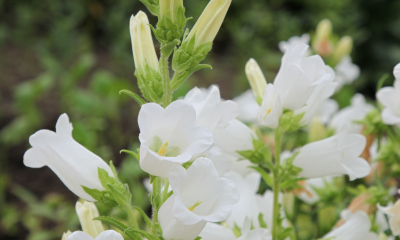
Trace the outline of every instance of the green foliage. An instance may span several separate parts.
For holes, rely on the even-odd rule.
[[[151,68],[146,62],[144,70],[139,68],[135,70],[135,75],[138,81],[138,85],[140,90],[142,94],[145,99],[151,102],[159,102],[163,95],[163,84],[160,73],[157,71]]]
[[[183,6],[179,6],[177,12],[173,14],[175,18],[176,21],[174,21],[167,16],[170,14],[164,14],[157,24],[157,29],[155,30],[153,29],[154,34],[158,41],[163,44],[167,44],[172,43],[176,40],[182,39],[181,38],[184,32],[184,28],[187,20],[186,21],[185,13],[185,9]],[[175,44],[173,47],[179,44],[180,43],[175,42]],[[165,55],[168,56],[170,55]]]
[[[304,115],[304,113],[298,114],[296,115],[295,116],[293,111],[286,110],[284,112],[279,120],[279,125],[281,129],[282,132],[292,132],[298,130],[302,125],[301,121]]]
[[[261,164],[266,166],[271,169],[272,168],[271,161],[272,161],[271,152],[269,146],[265,146],[264,142],[260,139],[258,138],[254,138],[253,141],[253,150],[248,150],[238,151],[237,153],[241,155],[244,159],[247,159],[256,164]]]

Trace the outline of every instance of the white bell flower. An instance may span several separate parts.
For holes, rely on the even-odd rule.
[[[349,174],[350,180],[365,177],[371,172],[371,168],[368,162],[364,159],[359,157],[363,151],[366,145],[366,138],[360,134],[348,134],[342,133],[323,140],[310,143],[302,147],[299,153],[295,158],[292,165],[302,168],[302,172],[298,173],[300,177],[313,178],[319,178],[328,176],[332,176],[340,174]]]
[[[237,158],[226,153],[221,150],[220,148],[215,145],[213,145],[207,152],[206,157],[212,161],[215,167],[219,174],[219,176],[223,177],[230,169],[235,162],[236,162]]]
[[[278,127],[279,125],[279,119],[281,116],[283,112],[283,110],[280,97],[277,90],[275,88],[273,84],[267,84],[262,102],[260,111],[258,113],[258,120],[260,124],[274,129]]]
[[[240,195],[240,199],[238,203],[234,205],[232,213],[226,222],[230,228],[234,228],[235,224],[240,226],[244,221],[248,217],[253,224],[258,222],[259,209],[258,207],[256,194],[259,188],[260,183],[261,179],[261,175],[257,172],[253,172],[244,177],[236,172],[229,172],[224,176],[234,182],[235,186],[236,185]]]
[[[124,240],[124,239],[121,234],[113,230],[107,230],[101,233],[95,238],[86,233],[81,231],[77,231],[73,232],[70,236],[67,237],[67,240]]]
[[[384,110],[382,112],[382,119],[385,124],[392,125],[400,123],[400,63],[395,66],[393,73],[394,73],[395,78],[394,82],[393,87],[383,87],[377,92],[376,96],[379,102],[384,106]]]
[[[383,207],[379,205],[378,204],[378,209],[389,216],[389,220],[390,228],[394,236],[396,236],[400,235],[400,200],[396,200],[398,201],[393,205],[388,205],[387,207]]]
[[[90,201],[95,201],[90,195],[85,192],[82,186],[92,189],[96,189],[102,191],[104,188],[101,183],[98,176],[98,168],[105,169],[112,178],[114,176],[109,166],[99,157],[74,140],[72,136],[72,125],[69,121],[67,114],[63,113],[59,118],[56,124],[56,132],[48,130],[40,130],[30,136],[29,141],[32,147],[25,152],[24,157],[24,162],[25,166],[33,168],[39,168],[48,166],[72,192],[81,198]]]
[[[345,56],[334,68],[336,73],[335,76],[335,80],[338,84],[335,91],[339,91],[343,86],[343,85],[352,83],[353,81],[359,77],[360,73],[360,69],[357,65],[353,63],[351,58],[350,56]]]
[[[316,113],[316,115],[321,123],[324,124],[328,124],[334,114],[338,111],[339,108],[338,104],[335,100],[328,98],[321,102],[321,103]]]
[[[140,167],[145,171],[152,175],[166,178],[174,163],[179,164],[187,162],[195,155],[205,152],[212,144],[212,133],[205,127],[196,125],[196,113],[194,107],[181,99],[173,102],[168,106],[165,109],[156,103],[148,103],[143,105],[139,113],[138,119],[138,123],[140,130],[139,139],[141,144],[140,149]]]
[[[250,150],[254,149],[253,144],[253,139],[257,137],[256,135],[247,125],[236,119],[233,119],[226,123],[225,127],[219,127],[215,129],[213,133],[214,137],[214,144],[230,155],[234,156],[241,157],[237,152],[238,151]]]
[[[93,220],[94,218],[99,217],[99,213],[97,208],[95,204],[93,202],[89,202],[85,201],[82,203],[79,201],[77,201],[75,208],[83,231],[91,236],[95,238],[96,237],[102,232],[104,232],[104,228],[100,220]]]
[[[279,42],[279,48],[282,53],[285,53],[287,49],[291,48],[296,45],[301,44],[309,44],[310,40],[310,38],[309,34],[306,34],[306,33],[301,36],[294,36],[288,39],[288,41],[283,41]]]
[[[197,118],[196,124],[208,128],[212,133],[217,126],[223,126],[229,121],[237,117],[238,115],[238,107],[236,103],[230,100],[223,101],[221,98],[219,89],[216,85],[212,85],[207,89],[200,89],[196,87],[189,91],[186,95],[184,99],[188,103],[192,104],[196,111]]]
[[[369,216],[364,212],[360,211],[351,215],[342,226],[334,229],[324,236],[323,239],[347,240],[378,240],[378,236],[376,233],[370,232],[371,226],[371,222]]]
[[[307,101],[315,90],[318,85],[324,83],[325,81],[332,82],[335,75],[333,69],[325,64],[323,60],[320,56],[316,55],[306,57],[307,50],[309,46],[305,44],[297,44],[290,48],[288,48],[283,57],[280,69],[274,81],[274,85],[278,92],[282,103],[283,108],[295,111],[303,107],[307,102]]]
[[[359,124],[354,123],[354,121],[362,120],[374,107],[370,104],[366,103],[364,96],[361,94],[355,94],[351,100],[351,105],[347,107],[342,109],[335,114],[332,119],[330,126],[335,129],[336,133],[340,133],[344,132],[349,133],[360,133],[363,126]]]
[[[235,240],[237,239],[232,230],[232,229],[229,228],[225,226],[219,225],[221,224],[211,223],[209,221],[199,235],[201,238],[202,236],[201,240],[217,240],[215,239],[222,240]]]
[[[231,180],[220,177],[211,160],[204,158],[197,158],[187,170],[182,167],[177,165],[170,171],[169,178],[173,193],[164,203],[161,207],[158,214],[159,221],[163,232],[163,237],[168,240],[173,239],[188,240],[192,240],[198,236],[205,226],[207,222],[218,222],[226,220],[232,212],[233,205],[239,201],[239,194],[236,186]]]
[[[257,122],[257,115],[260,109],[260,105],[256,102],[254,95],[254,94],[251,89],[249,89],[237,97],[232,100],[238,104],[239,110],[239,114],[237,118],[242,121],[245,122],[249,123],[253,123]]]

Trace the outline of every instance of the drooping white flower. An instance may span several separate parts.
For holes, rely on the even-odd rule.
[[[240,195],[240,199],[238,203],[234,205],[232,213],[226,222],[231,228],[234,228],[235,224],[240,226],[244,221],[248,217],[252,223],[258,222],[258,218],[259,210],[257,203],[257,199],[256,194],[259,188],[261,177],[258,172],[253,172],[244,177],[236,172],[229,172],[224,176],[233,181],[235,185],[236,185]]]
[[[297,44],[290,48],[288,48],[283,57],[280,69],[274,81],[274,85],[278,92],[282,103],[283,108],[295,111],[303,107],[307,102],[319,84],[324,84],[325,81],[332,82],[335,75],[333,69],[325,64],[323,60],[319,55],[315,55],[306,57],[307,50],[309,46],[305,44]]]
[[[248,90],[232,100],[238,104],[239,110],[239,112],[238,119],[244,122],[251,123],[257,122],[257,115],[260,109],[260,106],[256,101],[253,93],[250,89]]]
[[[105,169],[112,178],[114,176],[109,166],[99,157],[74,140],[72,136],[72,125],[69,121],[67,114],[63,113],[59,118],[56,124],[56,132],[48,130],[40,130],[30,136],[29,141],[32,147],[25,152],[24,157],[24,162],[25,166],[33,168],[39,168],[48,166],[72,192],[81,198],[90,201],[95,201],[92,197],[83,190],[82,185],[91,189],[105,190],[98,177],[98,168]]]
[[[279,119],[281,116],[283,112],[283,110],[280,97],[279,96],[278,92],[275,88],[273,84],[267,84],[261,106],[261,108],[258,113],[258,120],[260,124],[274,129],[278,127],[279,125]]]
[[[226,123],[225,127],[219,127],[215,129],[213,133],[214,137],[214,144],[230,155],[240,157],[240,155],[236,152],[239,151],[250,150],[254,149],[253,144],[253,139],[256,138],[256,135],[247,125],[236,119],[233,119]]]
[[[231,180],[224,178],[220,178],[211,160],[204,158],[198,158],[193,163],[186,171],[183,167],[177,165],[170,171],[169,178],[170,184],[173,190],[173,194],[167,199],[161,207],[158,215],[160,224],[163,231],[163,237],[168,240],[170,239],[191,240],[197,237],[205,226],[207,222],[218,222],[226,220],[232,212],[232,208],[239,200],[239,194],[235,185]]]
[[[348,174],[351,180],[367,176],[371,170],[369,163],[364,159],[359,157],[363,151],[366,145],[366,140],[364,136],[360,134],[348,134],[342,133],[326,139],[310,143],[302,147],[299,153],[295,158],[292,165],[302,168],[302,172],[300,172],[298,176],[310,178],[319,178],[328,176],[332,176],[340,174]]]
[[[282,53],[285,53],[287,49],[291,48],[296,45],[301,44],[309,44],[310,40],[310,38],[309,34],[306,34],[306,33],[299,37],[298,36],[294,36],[288,39],[288,41],[281,41],[279,44],[279,48]]]
[[[188,103],[192,104],[196,111],[197,118],[196,124],[206,127],[213,132],[217,126],[223,126],[229,121],[237,117],[238,115],[238,107],[236,103],[230,100],[223,101],[220,96],[220,92],[218,86],[213,85],[206,89],[200,89],[196,87],[189,91],[186,95],[184,99]]]
[[[390,228],[394,236],[396,236],[400,235],[400,200],[396,200],[398,201],[393,205],[388,205],[387,207],[383,207],[379,205],[378,206],[379,210],[384,213],[388,215],[389,217]]]
[[[395,66],[393,73],[394,73],[395,78],[394,82],[393,87],[383,87],[377,92],[376,96],[379,102],[384,106],[384,110],[382,112],[382,119],[385,124],[392,125],[400,123],[400,63]]]
[[[374,107],[366,102],[364,96],[361,94],[355,94],[351,101],[351,105],[338,111],[333,117],[330,126],[335,129],[336,133],[340,133],[344,132],[349,133],[359,133],[362,129],[362,125],[354,123],[354,121],[362,120]]]
[[[343,86],[343,85],[352,83],[353,81],[359,77],[360,73],[360,69],[357,65],[353,63],[351,57],[349,56],[345,56],[335,67],[335,72],[336,72],[335,76],[335,80],[338,84],[335,91],[339,91]]]
[[[378,236],[376,233],[370,232],[371,227],[371,223],[369,217],[365,212],[360,211],[351,215],[342,226],[334,229],[324,236],[323,239],[347,240],[378,240]]]
[[[93,220],[94,218],[99,217],[99,213],[97,208],[95,204],[93,202],[89,202],[85,201],[82,203],[79,201],[77,201],[75,208],[83,231],[88,234],[94,238],[98,236],[100,233],[104,232],[104,228],[100,220]]]
[[[124,239],[121,234],[113,230],[107,230],[101,233],[95,238],[86,233],[81,231],[77,231],[73,232],[70,236],[67,237],[67,240],[124,240]]]
[[[139,139],[141,143],[140,150],[140,167],[150,174],[166,178],[174,163],[181,164],[190,160],[194,155],[204,153],[212,144],[212,133],[205,127],[196,125],[196,112],[192,105],[182,100],[173,101],[166,109],[155,103],[144,104],[139,112],[138,123],[140,130]]]

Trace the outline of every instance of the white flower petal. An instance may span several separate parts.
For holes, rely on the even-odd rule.
[[[106,230],[98,235],[95,240],[124,240],[124,239],[121,234],[113,230]]]
[[[201,238],[202,236],[201,240],[217,240],[215,239],[222,240],[236,240],[236,237],[231,229],[224,227],[219,224],[211,223],[207,223],[205,227],[199,235]]]
[[[264,95],[262,103],[261,108],[258,114],[258,120],[260,124],[274,129],[278,127],[279,123],[279,119],[281,116],[283,112],[283,110],[278,92],[275,88],[273,84],[267,84]]]

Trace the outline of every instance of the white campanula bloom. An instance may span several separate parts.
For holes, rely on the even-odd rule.
[[[197,158],[187,170],[182,167],[177,165],[170,171],[169,178],[173,193],[164,203],[160,208],[158,216],[161,227],[163,231],[163,237],[168,240],[173,239],[188,240],[192,240],[198,236],[205,226],[207,222],[220,222],[226,220],[231,213],[233,207],[239,200],[239,194],[234,182],[226,178],[220,178],[218,173],[211,160],[204,158]]]
[[[323,101],[322,101],[316,113],[316,117],[318,117],[319,121],[324,124],[328,124],[330,121],[333,115],[337,112],[339,108],[338,103],[334,100],[329,98]]]
[[[347,240],[378,240],[378,236],[376,233],[370,232],[371,226],[371,222],[369,216],[364,212],[360,211],[356,213],[349,216],[345,223],[341,226],[334,229],[324,236],[323,239]]]
[[[239,110],[239,112],[238,119],[244,122],[250,123],[254,123],[257,122],[257,116],[260,109],[260,106],[256,101],[253,93],[250,89],[248,90],[232,100],[238,104]]]
[[[141,144],[140,149],[140,167],[145,171],[152,175],[166,178],[174,163],[181,164],[190,160],[195,155],[203,153],[212,145],[213,139],[212,133],[205,127],[196,125],[196,112],[192,105],[182,100],[178,100],[173,102],[168,106],[165,109],[156,103],[148,103],[143,105],[139,113],[138,119],[138,123],[140,130],[139,139]]]
[[[237,117],[238,115],[238,107],[236,103],[230,100],[225,101],[221,99],[220,92],[218,86],[213,85],[206,89],[200,89],[196,87],[189,91],[186,95],[184,99],[188,103],[192,104],[196,111],[197,120],[196,124],[206,127],[213,132],[217,126],[223,126],[229,121]]]
[[[291,48],[296,45],[301,44],[309,44],[310,40],[310,38],[309,34],[303,34],[303,35],[299,37],[300,36],[294,36],[288,39],[288,41],[281,41],[279,44],[279,48],[281,52],[285,53],[287,49]]]
[[[379,102],[384,106],[384,110],[382,112],[382,119],[385,124],[392,125],[400,123],[400,63],[395,66],[393,73],[395,77],[395,81],[394,82],[393,87],[383,87],[377,92],[376,96]]]
[[[223,177],[230,169],[235,162],[236,162],[237,158],[226,153],[221,149],[215,145],[214,145],[206,152],[206,157],[212,161],[216,169],[221,177]]]
[[[349,56],[345,56],[335,67],[336,76],[335,74],[335,80],[338,84],[335,91],[339,91],[343,86],[343,85],[352,83],[353,81],[359,77],[360,73],[360,69],[357,65],[353,63],[351,57]]]
[[[366,103],[364,96],[361,94],[356,94],[351,100],[351,105],[338,111],[333,117],[331,122],[330,127],[334,128],[336,133],[343,133],[341,132],[350,133],[360,133],[363,126],[359,124],[354,123],[354,121],[362,120],[374,107],[370,104]]]
[[[389,205],[385,207],[378,205],[379,210],[389,216],[389,220],[390,228],[394,236],[396,236],[400,235],[400,200],[396,200],[398,201],[393,205]]]
[[[274,85],[278,92],[282,103],[283,108],[295,111],[303,107],[307,102],[317,88],[318,85],[333,81],[335,75],[333,69],[325,64],[323,60],[319,55],[316,55],[305,57],[309,46],[305,44],[298,44],[288,49],[283,56],[280,69],[274,81]]]
[[[309,178],[318,178],[343,174],[348,174],[351,180],[367,176],[371,170],[369,163],[364,159],[359,157],[363,151],[366,145],[366,138],[360,134],[348,134],[342,133],[325,139],[307,144],[301,148],[299,154],[294,158],[293,165],[303,169],[299,174],[299,176]]]
[[[259,188],[260,183],[261,179],[261,175],[257,172],[253,172],[244,177],[236,172],[229,172],[224,176],[233,181],[235,185],[236,185],[240,195],[240,199],[238,203],[234,205],[232,213],[226,222],[232,228],[234,228],[235,224],[240,226],[244,221],[248,217],[253,224],[258,222],[258,218],[259,210],[256,194]]]
[[[113,230],[106,230],[98,235],[96,238],[94,238],[88,234],[84,232],[78,231],[73,232],[68,238],[67,236],[67,240],[124,240],[124,239],[121,234]]]
[[[98,168],[105,169],[112,178],[114,176],[109,166],[99,157],[74,140],[72,136],[72,125],[69,121],[68,115],[64,113],[59,118],[56,124],[56,132],[48,130],[40,130],[30,136],[29,141],[32,147],[25,152],[24,157],[24,163],[27,167],[38,168],[48,166],[72,192],[81,198],[90,201],[95,201],[90,195],[85,192],[82,186],[92,189],[96,189],[102,191],[104,188],[101,183],[98,176]]]
[[[262,102],[260,111],[258,113],[258,120],[260,124],[274,129],[278,127],[279,125],[279,119],[283,113],[283,109],[280,97],[278,92],[274,86],[273,84],[267,84]]]
[[[85,201],[83,203],[79,201],[77,201],[75,208],[83,231],[88,234],[94,238],[104,231],[104,228],[100,220],[93,220],[94,218],[99,217],[99,213],[97,208],[95,204],[93,202],[89,202]]]

